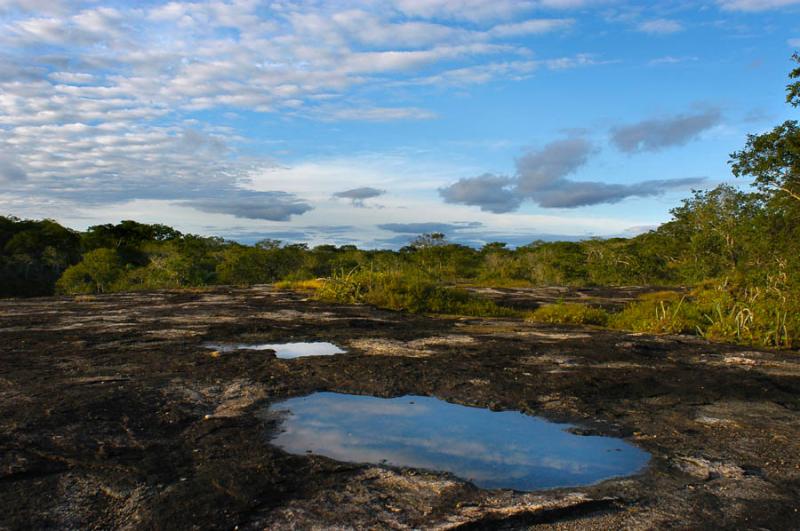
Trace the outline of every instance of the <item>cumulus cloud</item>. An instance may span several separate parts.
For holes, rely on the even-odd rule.
[[[228,214],[241,218],[256,219],[272,221],[287,221],[293,216],[302,214],[312,209],[311,205],[301,200],[293,194],[278,191],[260,192],[239,190],[229,192],[218,197],[193,200],[186,203],[196,209],[207,212]]]
[[[635,153],[649,151],[658,151],[670,147],[683,145],[695,138],[701,133],[719,124],[723,118],[719,109],[709,109],[702,112],[691,114],[681,114],[668,117],[648,119],[637,123],[613,128],[611,132],[611,141],[620,150],[627,153]]]
[[[355,206],[363,207],[365,200],[383,195],[386,191],[371,187],[360,187],[339,192],[334,193],[333,196],[339,198],[350,199]]]
[[[580,137],[576,137],[551,142],[539,150],[532,150],[517,160],[517,185],[519,192],[528,197],[533,196],[552,189],[564,184],[565,177],[574,172],[588,161],[590,155],[595,149],[589,141]]]
[[[512,177],[485,174],[478,177],[462,179],[447,187],[440,189],[440,194],[446,202],[478,206],[484,211],[499,213],[516,210],[525,199],[545,208],[572,208],[600,204],[615,203],[629,197],[643,197],[659,195],[670,189],[690,186],[702,183],[704,178],[689,178],[662,180],[648,180],[632,184],[614,184],[595,181],[577,181],[568,177],[584,166],[596,149],[586,138],[574,137],[552,142],[537,150],[530,151],[516,161],[516,174]]]
[[[464,178],[440,190],[440,195],[446,202],[478,206],[483,210],[495,213],[503,213],[515,210],[520,206],[522,199],[514,187],[516,180],[510,177],[498,176],[486,173],[480,176],[469,178]]]

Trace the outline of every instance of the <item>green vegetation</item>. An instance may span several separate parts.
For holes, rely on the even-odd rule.
[[[577,324],[606,326],[617,329],[658,334],[696,334],[713,341],[724,341],[777,348],[796,348],[800,343],[800,300],[783,291],[780,286],[733,287],[723,284],[700,286],[686,295],[670,291],[657,292],[644,295],[618,313],[611,313],[602,309],[579,303],[563,303],[544,306],[527,315],[527,320],[557,324]]]
[[[711,339],[781,347],[797,347],[800,342],[800,126],[790,119],[764,134],[748,136],[744,149],[730,155],[733,175],[753,178],[753,191],[744,191],[728,185],[696,192],[671,211],[672,219],[655,230],[633,238],[594,239],[578,242],[534,242],[512,250],[500,241],[476,249],[449,242],[442,233],[424,234],[399,251],[361,250],[352,245],[315,247],[264,240],[251,247],[217,238],[186,235],[163,225],[148,225],[131,221],[90,227],[85,233],[70,230],[51,220],[34,221],[0,216],[0,296],[32,296],[52,294],[89,294],[116,291],[196,287],[218,284],[244,285],[279,282],[288,287],[314,290],[320,299],[342,302],[363,302],[387,308],[416,312],[474,315],[510,315],[515,312],[452,286],[467,284],[506,286],[535,285],[646,285],[691,287],[685,296],[669,292],[650,294],[616,314],[569,303],[540,308],[528,316],[542,322],[590,324],[655,333],[695,333]],[[800,70],[791,72],[786,101],[796,107],[800,105]]]
[[[50,220],[37,221],[0,217],[0,296],[31,296],[52,294],[54,284],[68,266],[78,262],[81,257],[80,238],[78,234]]]
[[[687,301],[687,296],[672,292],[657,292],[640,297],[638,301],[628,305],[622,312],[609,316],[609,323],[611,327],[641,332],[676,334],[694,333],[704,320],[703,315],[694,303]]]
[[[516,315],[515,311],[497,305],[491,301],[473,295],[464,290],[445,286],[416,268],[380,270],[358,268],[346,273],[343,271],[334,275],[325,281],[317,293],[317,297],[325,301],[351,303],[368,303],[379,307],[421,313],[428,313],[481,316],[509,316]]]
[[[608,323],[609,315],[605,310],[580,303],[557,303],[559,304],[546,305],[538,308],[526,316],[527,320],[555,324],[575,324],[604,326]]]

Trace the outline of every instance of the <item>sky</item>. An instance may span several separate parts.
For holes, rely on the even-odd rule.
[[[223,0],[188,2],[88,0],[0,0],[0,214],[29,218],[51,218],[76,229],[126,219],[171,225],[182,231],[249,242],[270,238],[291,242],[350,244],[378,248],[399,247],[420,233],[442,231],[453,241],[474,245],[501,240],[517,246],[538,239],[601,237],[642,233],[670,219],[669,211],[694,191],[729,182],[746,187],[748,181],[731,177],[728,155],[743,146],[748,133],[759,133],[798,113],[783,102],[791,54],[800,47],[800,0],[684,0],[639,2],[620,0]]]

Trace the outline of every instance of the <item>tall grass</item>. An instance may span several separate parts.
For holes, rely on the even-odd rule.
[[[303,290],[308,290],[313,291],[321,289],[324,285],[326,281],[325,279],[310,279],[306,280],[284,280],[274,283],[275,287],[280,289]]]
[[[739,286],[724,280],[715,284],[703,286],[686,295],[664,292],[649,294],[630,304],[621,312],[610,317],[609,325],[614,328],[653,333],[683,333],[696,334],[710,340],[769,347],[792,348],[800,345],[800,301],[793,290],[789,290],[779,282],[771,282],[767,287]]]
[[[703,321],[703,314],[700,308],[687,299],[687,296],[674,292],[656,292],[641,296],[638,300],[630,304],[620,312],[611,316],[609,320],[609,327],[642,332],[676,334],[697,333],[698,327]]]
[[[707,284],[687,294],[666,291],[647,294],[630,303],[618,313],[612,313],[580,303],[558,303],[544,306],[526,315],[526,320],[559,324],[576,324],[605,326],[615,329],[657,334],[692,334],[717,342],[727,342],[755,346],[782,348],[797,348],[800,344],[800,300],[792,289],[788,289],[785,282],[772,281],[765,287],[740,287],[724,279],[714,284]]]
[[[325,280],[316,293],[317,298],[324,301],[350,303],[366,303],[379,307],[416,313],[425,313],[480,316],[512,316],[518,314],[514,310],[500,306],[489,300],[460,289],[444,286],[421,271],[414,268],[399,268],[378,270],[373,268],[357,267],[350,270],[340,270]]]
[[[795,290],[788,286],[787,278],[782,275],[770,276],[764,286],[753,286],[739,287],[730,284],[726,281],[698,293],[698,299],[711,307],[706,316],[707,324],[701,328],[703,337],[713,340],[722,339],[757,345],[790,348],[800,346],[800,298]]]

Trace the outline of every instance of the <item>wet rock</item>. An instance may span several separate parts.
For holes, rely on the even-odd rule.
[[[107,529],[335,529],[526,528],[537,524],[578,529],[739,528],[795,529],[800,499],[800,359],[792,352],[755,351],[683,338],[528,323],[518,319],[436,319],[360,306],[330,305],[262,286],[246,289],[220,287],[202,291],[142,293],[0,301],[0,529],[102,528]],[[577,488],[531,493],[483,490],[447,474],[336,462],[317,455],[290,455],[268,443],[279,428],[277,420],[258,416],[268,403],[321,390],[386,397],[424,394],[475,407],[515,410],[587,427],[586,435],[626,436],[654,456],[650,466],[640,474]],[[283,360],[250,350],[212,357],[205,342],[273,342],[329,340],[346,348],[347,355]],[[602,303],[634,296],[636,291],[549,289],[495,293],[532,306],[560,298]]]

